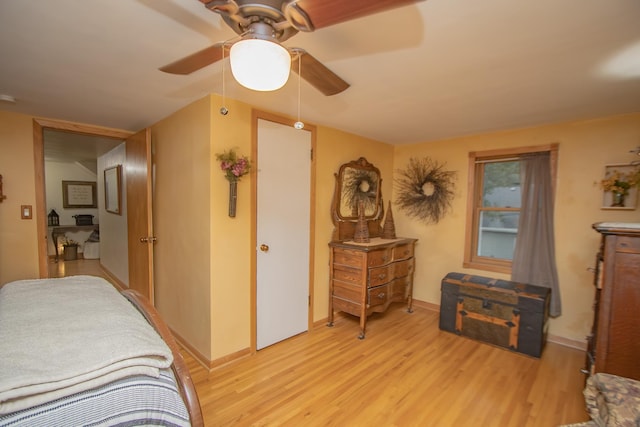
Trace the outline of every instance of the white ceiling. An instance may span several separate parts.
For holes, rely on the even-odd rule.
[[[302,81],[301,120],[395,144],[421,142],[492,131],[640,111],[640,0],[429,0],[294,37],[283,44],[303,48],[352,85],[346,92],[327,98]],[[210,45],[236,36],[216,13],[208,11],[198,0],[71,0],[37,1],[0,0],[0,93],[17,98],[16,105],[0,101],[0,109],[134,131],[153,124],[196,99],[222,91],[222,63],[218,63],[187,76],[164,74],[157,68]],[[270,93],[252,92],[237,85],[227,69],[226,96],[261,108],[297,117],[297,74],[281,90]]]

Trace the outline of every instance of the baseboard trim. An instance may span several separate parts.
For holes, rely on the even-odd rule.
[[[177,343],[197,361],[202,366],[209,371],[213,370],[229,363],[242,359],[251,355],[250,349],[244,349],[230,354],[218,359],[211,360],[202,354],[192,346],[182,337],[170,328],[172,334]]]
[[[587,350],[587,341],[576,340],[554,335],[548,334],[547,337],[547,342],[551,342],[557,344],[567,347],[572,348],[583,351]]]
[[[127,289],[129,287],[111,273],[101,262],[99,265],[104,275],[106,275],[108,279],[119,291],[123,291]]]
[[[414,299],[413,302],[413,307],[416,307],[426,309],[431,311],[435,311],[439,313],[441,307],[437,304],[432,303],[424,301]]]

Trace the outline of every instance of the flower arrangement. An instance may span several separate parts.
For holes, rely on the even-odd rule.
[[[249,173],[251,166],[249,158],[245,156],[238,156],[233,148],[222,153],[216,154],[216,158],[220,163],[220,168],[225,172],[225,178],[231,182],[239,181],[241,177]]]
[[[635,170],[624,173],[615,169],[610,172],[600,183],[600,185],[603,190],[621,194],[628,195],[630,188],[640,186],[640,167]]]
[[[62,246],[66,248],[66,247],[79,246],[79,243],[71,239],[69,239],[65,237],[62,243]]]

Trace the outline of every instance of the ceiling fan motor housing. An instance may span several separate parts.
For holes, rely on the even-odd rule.
[[[313,31],[313,26],[307,14],[297,6],[296,2],[284,0],[263,0],[259,1],[253,0],[217,0],[211,1],[201,0],[207,8],[220,14],[225,22],[238,34],[243,35],[259,22],[270,26],[276,34],[276,40],[280,42],[287,40],[299,31]]]

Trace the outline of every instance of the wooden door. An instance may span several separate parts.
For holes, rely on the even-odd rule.
[[[155,240],[153,236],[152,217],[152,203],[151,146],[150,129],[147,128],[126,139],[126,159],[125,170],[127,209],[128,237],[129,288],[136,290],[148,298],[153,305],[154,300],[153,285],[153,244]]]
[[[257,215],[256,328],[256,349],[260,349],[308,330],[308,320],[310,293],[310,243],[311,136],[309,131],[295,129],[291,126],[260,119],[258,125]]]

